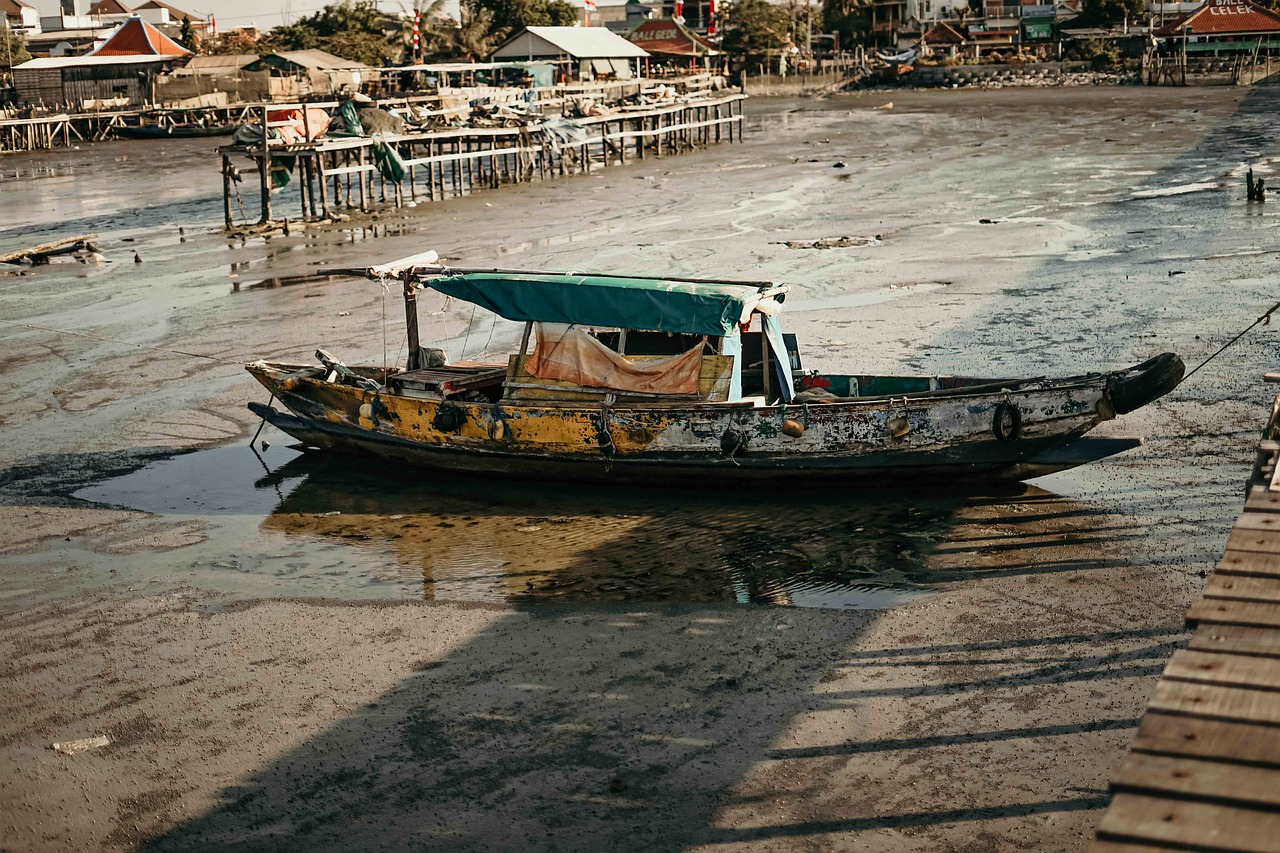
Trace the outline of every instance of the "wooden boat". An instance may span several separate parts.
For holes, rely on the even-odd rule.
[[[187,124],[150,124],[135,126],[122,125],[114,130],[120,138],[137,139],[156,139],[199,138],[231,135],[238,125],[233,124],[213,125]]]
[[[778,317],[788,288],[767,283],[447,268],[429,253],[362,272],[403,283],[410,358],[406,369],[346,365],[321,350],[318,365],[254,362],[246,368],[272,395],[272,404],[249,403],[250,409],[309,448],[356,451],[429,468],[540,479],[706,486],[740,483],[862,485],[920,480],[1020,480],[1070,468],[1137,446],[1142,439],[1085,437],[1097,424],[1145,405],[1176,387],[1184,372],[1181,358],[1169,352],[1128,369],[1066,377],[983,378],[844,375],[803,370],[794,338],[782,333]],[[526,324],[520,347],[504,364],[447,363],[440,352],[419,347],[415,296],[421,289],[435,290]]]

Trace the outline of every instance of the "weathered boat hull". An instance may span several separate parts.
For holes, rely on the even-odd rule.
[[[611,407],[603,404],[467,403],[395,395],[322,380],[312,367],[256,363],[247,368],[290,413],[251,403],[252,410],[309,447],[362,452],[399,462],[448,471],[567,481],[728,486],[742,483],[854,485],[921,480],[936,482],[1027,479],[1072,467],[1136,446],[1137,439],[1082,439],[1095,425],[1114,416],[1116,387],[1127,386],[1126,409],[1142,396],[1164,394],[1172,377],[1138,390],[1132,381],[1152,374],[1152,366],[1137,373],[1095,374],[1056,381],[1026,380],[986,393],[947,392],[816,404],[753,406],[748,403]]]
[[[927,451],[887,451],[802,459],[757,455],[728,460],[705,456],[692,458],[687,454],[655,454],[640,458],[549,457],[426,445],[397,437],[304,418],[252,402],[249,409],[309,448],[360,453],[399,463],[442,471],[535,480],[652,485],[719,487],[762,482],[775,486],[812,485],[842,487],[929,482],[935,485],[1027,480],[1086,464],[1142,445],[1141,438],[1103,438],[1039,439],[1028,443],[1014,459],[1004,445],[985,441],[971,446]]]

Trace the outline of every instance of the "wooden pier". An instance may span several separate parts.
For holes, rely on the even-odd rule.
[[[229,230],[240,224],[268,224],[283,218],[319,222],[340,217],[347,210],[371,211],[378,205],[401,207],[443,200],[501,186],[580,173],[631,159],[661,157],[724,141],[741,139],[743,94],[701,97],[671,104],[623,108],[604,115],[575,118],[557,116],[511,127],[456,127],[429,132],[329,138],[286,144],[276,141],[219,147],[224,185],[224,223]],[[394,147],[406,171],[402,181],[389,180],[378,164],[380,146]],[[304,105],[273,104],[260,109],[259,126],[273,127],[283,123],[270,121],[268,115],[297,110],[306,116]],[[273,173],[283,169],[292,176],[286,186],[273,192]],[[235,165],[243,157],[252,161],[253,183]],[[305,106],[334,109],[337,103]]]
[[[1098,853],[1180,850],[1280,851],[1280,397],[1276,398],[1246,491],[1246,503],[1201,599],[1193,604],[1186,617],[1194,632],[1186,649],[1175,652],[1158,683],[1127,758],[1112,782],[1113,799],[1099,826],[1092,850]],[[1267,374],[1267,381],[1280,383],[1280,374]]]

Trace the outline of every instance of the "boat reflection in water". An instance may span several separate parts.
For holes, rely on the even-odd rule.
[[[337,540],[386,552],[400,577],[421,575],[426,599],[522,602],[751,602],[839,608],[880,608],[927,594],[931,573],[924,561],[934,542],[944,537],[963,496],[925,498],[917,494],[827,492],[750,494],[700,491],[685,484],[668,490],[493,482],[397,469],[357,457],[302,455],[257,482],[258,487],[297,484],[263,522],[264,532]]]

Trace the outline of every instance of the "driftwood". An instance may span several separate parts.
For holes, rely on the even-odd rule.
[[[31,247],[0,254],[0,263],[7,264],[17,264],[27,260],[34,264],[46,263],[49,257],[85,250],[93,250],[93,241],[99,238],[97,234],[89,234],[54,241]]]

